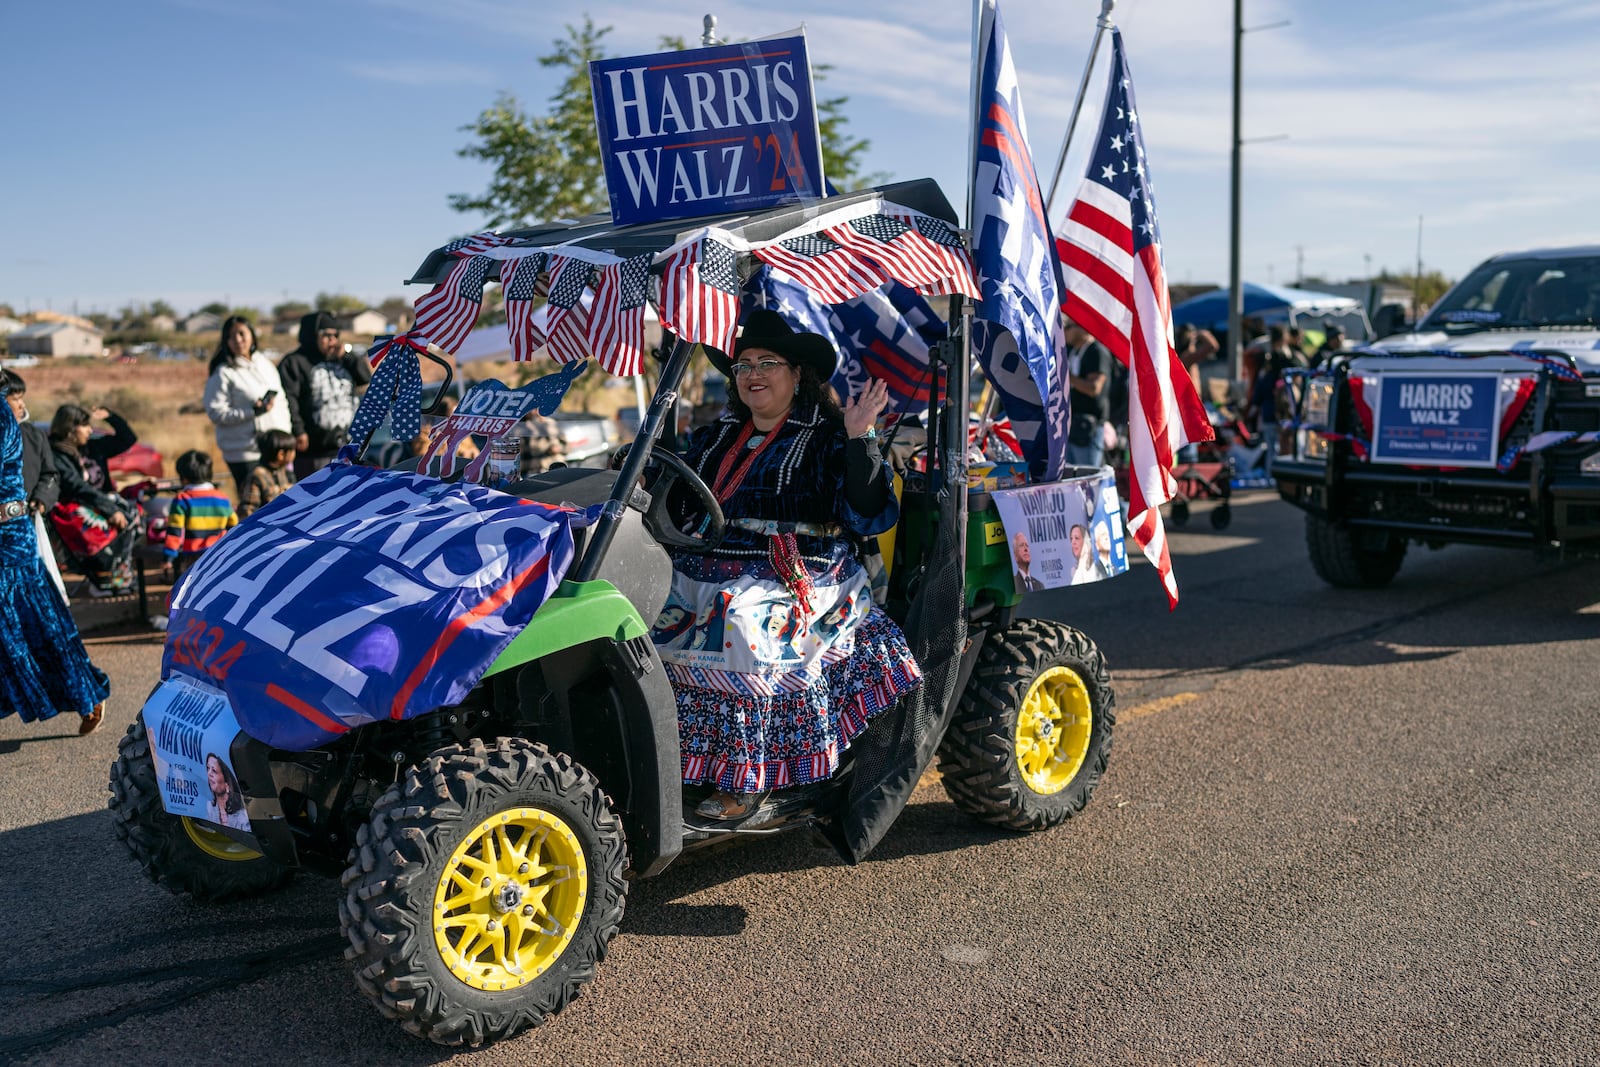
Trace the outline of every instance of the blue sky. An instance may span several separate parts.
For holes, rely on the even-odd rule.
[[[467,125],[504,88],[540,111],[555,83],[536,59],[583,12],[616,29],[606,41],[613,55],[652,51],[662,33],[696,38],[708,7],[727,37],[756,37],[806,25],[813,60],[835,66],[823,92],[849,94],[852,131],[873,141],[867,169],[939,178],[954,202],[964,198],[970,4],[965,0],[818,0],[576,5],[537,0],[160,0],[72,3],[0,0],[8,45],[0,124],[9,151],[0,199],[0,300],[22,308],[105,310],[162,297],[184,311],[213,300],[260,306],[331,290],[375,300],[421,290],[400,285],[427,250],[482,221],[449,210],[446,195],[485,188],[487,167],[455,157]],[[1589,0],[1246,1],[1246,25],[1291,24],[1245,36],[1244,137],[1269,139],[1245,146],[1243,273],[1247,280],[1285,284],[1303,271],[1340,280],[1385,266],[1407,272],[1415,265],[1420,215],[1423,266],[1457,277],[1487,255],[1512,248],[1600,241],[1600,2]],[[1176,282],[1227,278],[1232,3],[1227,0],[1121,0],[1113,13],[1127,44],[1161,217],[1168,275]],[[1099,0],[1000,0],[1022,84],[1033,151],[1048,185],[1093,32]],[[1082,170],[1082,149],[1097,125],[1102,82],[1094,79],[1055,207],[1060,215]]]

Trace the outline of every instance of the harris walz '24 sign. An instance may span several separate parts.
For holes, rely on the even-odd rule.
[[[824,185],[814,94],[804,34],[752,42],[591,62],[590,68],[597,125],[614,223],[621,225],[755,209],[802,197],[821,197]]]

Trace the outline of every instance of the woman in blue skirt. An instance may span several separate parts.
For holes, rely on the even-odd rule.
[[[102,722],[110,684],[105,674],[91,663],[73,619],[44,569],[24,487],[20,400],[12,401],[10,372],[0,371],[0,472],[0,718],[16,712],[25,721],[48,719],[65,710],[81,715],[79,735],[87,735]]]

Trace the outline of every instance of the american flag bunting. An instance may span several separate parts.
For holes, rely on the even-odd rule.
[[[845,302],[877,288],[891,279],[877,263],[865,258],[823,235],[808,235],[779,241],[753,248],[752,255],[802,282],[818,301],[830,304]]]
[[[662,325],[686,342],[698,343],[723,352],[732,352],[739,312],[739,282],[737,272],[737,255],[733,248],[708,235],[682,246],[667,257],[662,274],[659,311]]]
[[[512,260],[504,261],[501,268],[501,280],[510,346],[515,361],[531,361],[544,342],[543,332],[536,323],[535,316],[539,299],[545,292],[544,268],[546,256],[542,251]]]
[[[589,353],[587,334],[589,315],[581,303],[595,266],[588,261],[550,251],[547,260],[549,283],[547,319],[544,326],[545,339],[553,359],[563,364],[587,358]]]
[[[644,326],[652,253],[641,254],[597,268],[588,328],[588,345],[603,369],[614,375],[625,376],[641,373],[643,360]]]
[[[492,260],[485,256],[473,255],[459,259],[445,280],[415,302],[416,320],[411,334],[422,336],[445,351],[454,353],[475,324],[481,310],[484,283]]]

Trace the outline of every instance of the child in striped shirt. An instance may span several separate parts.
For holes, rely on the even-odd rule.
[[[168,514],[163,549],[163,576],[170,578],[183,571],[239,521],[227,495],[216,488],[211,482],[213,463],[209,454],[191,449],[178,458],[175,465],[182,487],[176,495]]]

